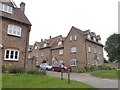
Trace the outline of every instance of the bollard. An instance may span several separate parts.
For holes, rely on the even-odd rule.
[[[70,69],[68,69],[68,83],[70,83]]]
[[[63,80],[63,69],[61,69],[61,80]]]

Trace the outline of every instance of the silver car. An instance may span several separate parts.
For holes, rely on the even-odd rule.
[[[52,70],[52,66],[48,65],[48,63],[44,63],[40,64],[40,69],[45,70]]]

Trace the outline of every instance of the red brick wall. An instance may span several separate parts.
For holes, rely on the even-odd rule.
[[[3,53],[2,57],[3,63],[3,64],[7,63],[11,63],[13,67],[14,66],[23,68],[24,67],[25,53],[27,56],[25,49],[26,51],[27,46],[26,48],[26,43],[27,41],[27,45],[28,47],[29,39],[29,26],[28,26],[24,24],[19,23],[11,20],[5,19],[3,17],[2,24],[2,39],[4,47],[2,51]],[[19,61],[15,62],[16,61],[5,61],[4,58],[5,49],[7,49],[7,48],[11,49],[9,48],[18,49],[20,52]],[[22,28],[21,37],[18,37],[7,35],[8,24],[11,24],[20,26]]]

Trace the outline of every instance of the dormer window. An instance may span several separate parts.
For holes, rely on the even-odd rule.
[[[93,40],[96,41],[96,38],[94,36]]]
[[[91,40],[93,40],[93,37],[91,37]]]
[[[91,39],[91,36],[89,34],[87,35],[88,39]]]
[[[60,41],[59,40],[58,45],[62,45],[62,41]]]
[[[46,42],[44,45],[44,47],[47,47],[48,46]]]
[[[12,14],[13,12],[13,8],[12,7],[5,4],[0,3],[0,11],[3,11],[7,13]]]

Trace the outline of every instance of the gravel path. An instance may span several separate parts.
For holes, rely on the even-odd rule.
[[[81,82],[82,82],[95,87],[98,88],[118,88],[118,80],[116,79],[105,79],[92,76],[90,74],[86,73],[70,73],[70,76],[71,80],[75,80]],[[61,77],[61,73],[59,72],[57,72],[47,71],[47,75],[57,77]],[[64,73],[64,78],[67,78],[68,76],[68,74],[66,73]],[[119,89],[115,89],[117,90]]]

